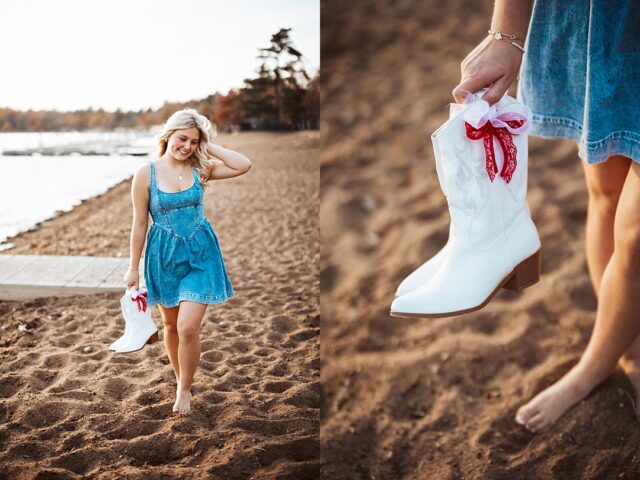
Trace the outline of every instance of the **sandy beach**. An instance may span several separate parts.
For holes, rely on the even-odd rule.
[[[578,360],[587,343],[595,319],[596,299],[587,274],[584,243],[587,194],[576,146],[568,141],[530,138],[529,204],[542,241],[542,276],[539,283],[519,293],[502,290],[485,309],[457,317],[430,320],[389,317],[389,310],[398,282],[446,244],[450,217],[436,175],[430,134],[447,119],[451,92],[460,79],[460,62],[485,35],[491,19],[492,2],[451,1],[447,2],[354,2],[346,10],[339,1],[322,2],[323,99],[321,169],[321,345],[323,398],[321,409],[322,478],[330,479],[640,479],[640,425],[634,416],[632,387],[621,369],[566,414],[548,432],[532,434],[512,420],[518,407],[563,375]]]
[[[225,303],[208,307],[201,329],[201,359],[193,383],[192,413],[186,417],[171,416],[176,383],[162,344],[162,320],[157,306],[151,309],[161,340],[129,355],[110,352],[108,347],[125,329],[118,300],[125,291],[88,296],[38,298],[25,302],[0,301],[0,479],[210,478],[215,479],[310,479],[319,477],[319,414],[320,410],[318,170],[319,132],[284,133],[248,133],[217,136],[215,142],[246,154],[253,161],[252,171],[238,178],[213,182],[206,198],[206,214],[217,234],[236,296]],[[7,241],[17,246],[2,253],[128,257],[132,210],[130,195],[131,179],[112,187],[108,192]],[[18,330],[18,324],[26,324],[27,332]]]

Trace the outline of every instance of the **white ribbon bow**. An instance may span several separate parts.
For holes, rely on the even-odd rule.
[[[518,102],[509,101],[504,97],[498,102],[491,106],[477,95],[472,94],[465,97],[465,102],[470,104],[462,116],[464,120],[476,129],[480,129],[489,121],[495,128],[506,128],[511,134],[520,134],[525,133],[529,130],[532,116],[532,112],[529,107]],[[512,127],[506,122],[514,120],[524,120],[524,123],[519,127]]]

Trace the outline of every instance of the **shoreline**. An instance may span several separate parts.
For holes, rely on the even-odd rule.
[[[43,220],[39,221],[29,228],[19,232],[12,236],[8,237],[0,243],[0,253],[7,253],[12,254],[14,249],[20,246],[15,244],[14,241],[20,242],[24,236],[36,232],[42,228],[48,226],[51,222],[55,222],[68,215],[72,215],[76,209],[80,208],[86,203],[91,202],[109,194],[114,190],[124,184],[128,184],[128,188],[130,188],[132,177],[129,177],[109,187],[103,192],[81,200],[75,205],[68,210],[56,210],[53,215]],[[11,243],[11,247],[4,249],[2,247]]]

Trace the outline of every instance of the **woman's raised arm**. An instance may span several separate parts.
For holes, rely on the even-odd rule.
[[[214,162],[209,178],[212,179],[222,179],[235,177],[248,172],[251,167],[251,162],[248,158],[241,154],[232,150],[221,147],[212,143],[209,143],[209,153],[220,160]]]

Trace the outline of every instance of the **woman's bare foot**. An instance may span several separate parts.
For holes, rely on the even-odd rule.
[[[603,380],[587,373],[578,363],[559,380],[541,392],[517,411],[516,422],[533,432],[539,432],[545,430],[573,406],[587,396],[590,391]]]
[[[185,390],[178,388],[176,392],[176,398],[172,411],[181,414],[186,414],[190,412],[191,396],[190,389]]]

